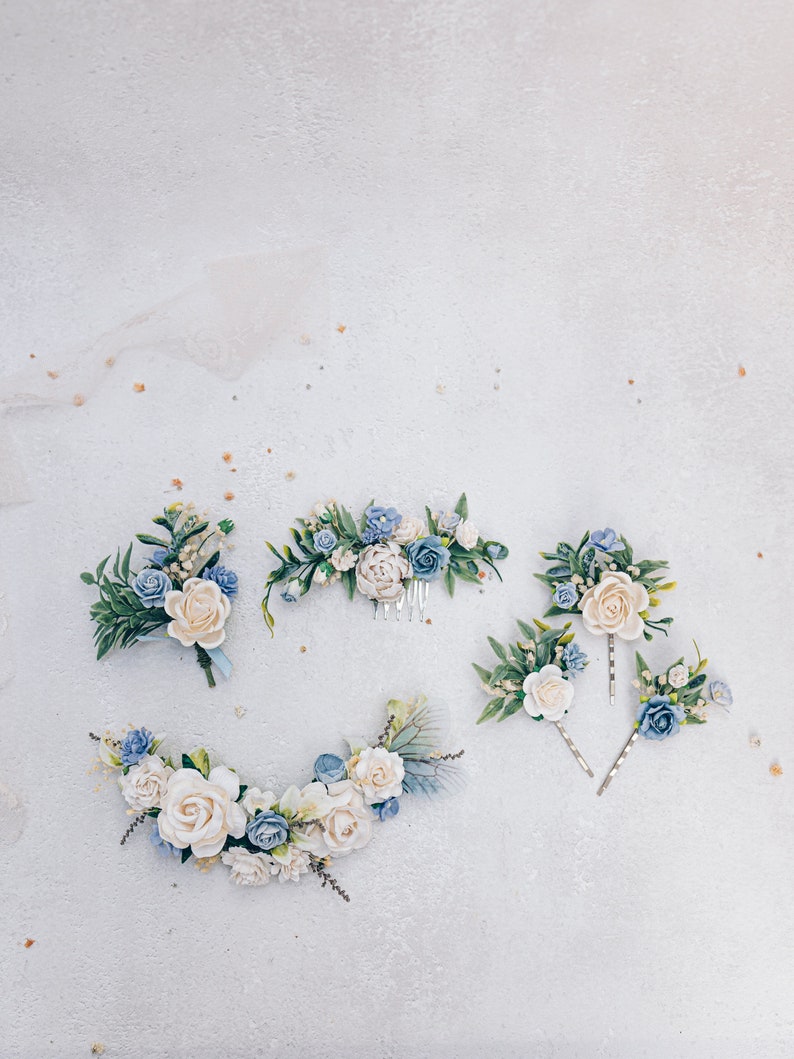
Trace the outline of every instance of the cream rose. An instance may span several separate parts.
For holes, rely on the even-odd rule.
[[[126,774],[120,777],[119,782],[124,798],[132,809],[143,811],[159,807],[170,777],[174,771],[170,766],[166,766],[160,757],[145,755]]]
[[[218,647],[225,639],[224,625],[231,608],[229,600],[215,582],[201,578],[191,578],[185,581],[181,591],[174,590],[166,593],[164,605],[166,612],[172,619],[167,628],[168,635],[176,639],[184,646],[198,645],[210,649]]]
[[[346,855],[364,846],[369,842],[372,832],[372,812],[365,804],[361,794],[349,779],[328,785],[328,790],[332,804],[323,821],[325,828],[325,842],[331,854],[337,857]]]
[[[642,634],[645,625],[639,613],[649,606],[648,592],[642,584],[634,581],[624,572],[604,573],[600,581],[586,591],[579,602],[585,628],[596,635],[614,634],[625,640],[634,640]]]
[[[475,525],[471,521],[463,520],[455,527],[455,537],[457,542],[464,548],[468,550],[474,549],[477,545],[479,538],[479,533]]]
[[[544,720],[555,721],[561,719],[572,702],[574,695],[574,686],[565,679],[559,667],[550,664],[544,666],[537,672],[530,673],[523,682],[523,689],[525,694],[524,709],[533,717],[541,716]]]
[[[398,545],[390,541],[372,545],[364,549],[360,554],[356,571],[357,586],[360,592],[372,600],[387,603],[394,602],[399,599],[403,592],[403,580],[412,576],[412,567]]]
[[[237,776],[225,766],[218,766],[210,771],[207,779],[197,769],[179,769],[169,779],[157,820],[161,837],[180,850],[190,847],[195,857],[212,857],[220,852],[228,835],[240,839],[245,832],[246,814],[236,800],[239,796],[239,782]]]
[[[247,790],[240,803],[248,816],[253,818],[258,811],[267,810],[271,808],[277,801],[275,794],[269,790],[264,792],[256,787],[249,787]]]
[[[352,549],[349,549],[343,553],[342,548],[337,548],[332,553],[330,557],[331,564],[336,571],[343,572],[352,569],[356,563],[356,556]]]
[[[361,791],[367,805],[382,802],[391,797],[399,797],[402,792],[402,781],[406,772],[400,755],[381,747],[367,747],[361,753],[352,771],[351,779]]]
[[[310,858],[308,853],[292,844],[290,844],[279,851],[274,851],[272,856],[271,873],[279,876],[279,882],[294,881],[299,881],[300,875],[306,873],[309,869]]]
[[[428,530],[425,522],[420,518],[413,516],[403,516],[402,520],[394,530],[391,536],[391,540],[401,545],[411,543],[419,537],[428,535]]]
[[[689,680],[689,672],[686,665],[680,663],[670,669],[667,675],[667,682],[674,688],[680,688],[687,684]]]
[[[251,886],[260,886],[268,884],[271,878],[273,862],[271,857],[263,853],[253,853],[240,847],[235,847],[221,853],[221,861],[231,869],[230,874],[231,880],[240,885]]]

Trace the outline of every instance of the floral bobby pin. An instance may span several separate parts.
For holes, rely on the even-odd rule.
[[[490,636],[488,640],[499,662],[492,671],[473,663],[473,667],[481,678],[483,690],[491,697],[478,720],[478,724],[495,717],[500,721],[524,709],[535,721],[545,720],[554,724],[584,771],[592,778],[594,774],[561,722],[575,698],[572,679],[589,663],[586,655],[575,643],[570,621],[561,629],[555,629],[535,619],[536,630],[530,625],[521,621],[517,622],[522,639],[506,647]]]
[[[658,592],[672,590],[676,584],[653,574],[669,566],[666,561],[634,560],[633,549],[625,538],[608,527],[604,531],[586,532],[577,547],[564,542],[558,544],[555,552],[540,552],[541,557],[553,565],[545,572],[533,575],[548,587],[552,595],[552,604],[544,616],[563,615],[580,611],[585,629],[595,635],[607,635],[609,656],[609,686],[610,704],[615,705],[615,636],[630,642],[642,636],[651,641],[654,631],[662,631],[666,636],[672,617],[652,618],[649,610],[659,605]]]
[[[211,761],[207,750],[201,747],[174,757],[158,752],[162,739],[144,728],[129,730],[120,737],[90,735],[100,745],[93,771],[103,769],[106,777],[116,776],[132,820],[120,841],[124,845],[136,827],[148,818],[153,822],[149,839],[164,857],[196,858],[196,866],[205,871],[220,860],[230,871],[230,880],[244,886],[264,886],[277,876],[281,883],[298,881],[309,872],[349,902],[350,898],[328,871],[335,861],[365,847],[373,836],[373,825],[398,815],[404,793],[430,796],[458,790],[463,782],[458,760],[465,752],[445,753],[438,746],[447,734],[444,715],[422,697],[409,701],[391,700],[387,705],[387,723],[375,743],[353,739],[347,758],[322,753],[314,763],[312,781],[300,787],[292,784],[278,797],[272,792],[241,784],[235,771]]]
[[[234,523],[227,518],[216,524],[195,513],[195,505],[175,503],[151,521],[167,531],[162,537],[144,533],[135,535],[138,541],[155,549],[137,573],[131,570],[132,542],[123,555],[118,551],[110,573],[106,571],[111,556],[101,561],[94,573],[85,572],[80,575],[85,584],[97,586],[100,598],[91,606],[90,615],[96,623],[94,638],[99,660],[114,647],[126,648],[140,641],[177,640],[183,647],[192,647],[211,687],[215,686],[212,663],[228,678],[233,666],[220,647],[226,637],[225,626],[238,585],[237,575],[219,562]]]
[[[733,698],[729,686],[721,680],[709,680],[705,670],[709,660],[701,658],[696,642],[697,664],[688,666],[682,656],[670,668],[654,676],[640,653],[636,653],[637,678],[632,683],[639,692],[639,704],[632,733],[598,791],[599,796],[606,790],[639,736],[652,741],[662,741],[676,735],[682,726],[706,724],[706,711],[711,707],[720,707],[726,710],[733,704]]]
[[[452,597],[457,580],[480,584],[491,569],[502,579],[494,563],[509,556],[506,545],[482,537],[469,517],[466,494],[462,494],[453,512],[439,513],[426,508],[424,517],[404,516],[394,508],[370,504],[357,520],[336,500],[317,504],[309,517],[297,519],[297,528],[290,529],[294,546],[284,545],[281,553],[268,541],[267,546],[281,564],[268,575],[262,607],[266,624],[272,632],[275,622],[270,606],[271,593],[277,585],[282,585],[281,598],[288,603],[296,602],[316,584],[327,586],[341,580],[351,601],[358,593],[373,602],[373,618],[377,618],[380,605],[387,620],[393,605],[398,622],[407,601],[409,622],[417,609],[420,621],[424,621],[430,582],[441,580]]]

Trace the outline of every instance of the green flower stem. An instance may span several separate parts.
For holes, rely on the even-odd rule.
[[[198,663],[204,671],[206,676],[209,687],[216,687],[216,682],[212,670],[212,662],[206,650],[198,644],[194,644],[197,655],[197,659]]]

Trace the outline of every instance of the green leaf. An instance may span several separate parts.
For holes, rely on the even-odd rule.
[[[355,521],[350,513],[345,507],[340,504],[336,508],[338,520],[340,528],[345,536],[354,539],[358,537]]]
[[[106,558],[101,561],[97,568],[96,573],[96,581],[99,582],[104,572],[106,566],[111,556],[107,556]]]
[[[535,642],[535,631],[532,626],[518,619],[517,625],[525,642]]]
[[[483,667],[475,663],[471,663],[472,667],[474,668],[481,680],[486,684],[490,682],[491,672]]]
[[[192,855],[192,851],[189,846],[181,851],[181,863],[184,864],[189,860]]]
[[[687,714],[686,718],[684,723],[688,725],[691,724],[696,724],[698,725],[706,723],[706,720],[691,714]]]
[[[130,543],[121,563],[121,578],[124,582],[128,582],[130,571],[130,562],[133,544]]]
[[[454,597],[455,585],[455,573],[450,562],[444,569],[443,575],[444,583],[450,597]]]
[[[192,750],[189,756],[190,759],[205,778],[209,775],[210,769],[210,763],[209,756],[205,748],[200,747]]]
[[[181,756],[182,768],[187,769],[193,769],[201,772],[201,770],[192,758],[192,757],[187,754],[183,753]]]
[[[467,498],[465,492],[461,494],[461,495],[454,509],[463,521],[469,518]]]
[[[231,533],[234,529],[235,525],[232,519],[226,518],[218,522],[218,527],[223,533],[227,535]]]
[[[80,579],[85,583],[89,585],[94,585],[96,582],[94,576],[90,573],[84,572],[80,574]]]
[[[497,697],[489,701],[478,719],[476,723],[479,724],[487,720],[492,718],[501,712],[503,707],[505,700]]]
[[[635,661],[637,677],[643,684],[645,681],[642,675],[643,671],[650,671],[649,666],[638,650],[635,654]]]
[[[170,542],[162,539],[150,534],[143,533],[135,535],[137,540],[142,544],[169,549],[170,545]]]
[[[503,661],[507,661],[507,653],[504,647],[492,637],[488,636],[487,638],[490,645],[497,657]]]
[[[521,710],[523,706],[523,700],[516,697],[514,697],[506,701],[506,703],[502,715],[499,719],[501,721]]]
[[[347,592],[348,598],[353,601],[355,595],[357,586],[356,582],[355,569],[341,572],[341,579]]]

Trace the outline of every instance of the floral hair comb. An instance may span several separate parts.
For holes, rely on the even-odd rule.
[[[401,515],[396,508],[370,504],[357,522],[345,507],[333,500],[317,504],[309,517],[296,520],[298,528],[290,529],[295,549],[285,544],[281,553],[268,541],[267,546],[281,564],[268,576],[262,608],[266,624],[272,633],[275,621],[269,606],[272,589],[282,583],[281,598],[288,603],[295,602],[315,584],[326,586],[341,580],[351,601],[358,592],[373,603],[373,618],[377,618],[381,604],[386,621],[393,605],[398,622],[407,600],[409,622],[416,607],[420,621],[424,621],[430,582],[442,579],[451,597],[457,580],[479,584],[486,576],[486,567],[491,569],[502,579],[494,563],[507,557],[508,547],[494,540],[484,540],[469,517],[466,494],[461,496],[453,512],[433,513],[426,507],[424,517]]]
[[[576,548],[568,543],[559,543],[555,552],[540,552],[541,557],[553,565],[545,572],[533,575],[549,587],[552,594],[552,604],[544,616],[561,615],[581,611],[584,627],[589,633],[608,636],[610,705],[615,703],[615,636],[628,641],[644,636],[646,640],[652,639],[654,630],[666,633],[673,619],[669,617],[652,619],[649,608],[659,606],[658,592],[674,589],[676,582],[665,582],[663,576],[651,576],[669,565],[666,561],[644,560],[635,562],[632,549],[627,540],[609,527],[602,531],[586,532]]]
[[[481,678],[483,690],[491,697],[478,720],[478,724],[494,717],[501,721],[523,709],[536,721],[547,720],[555,725],[583,770],[592,778],[594,774],[562,724],[562,717],[568,712],[574,697],[573,679],[588,663],[587,657],[575,643],[570,621],[561,629],[555,629],[535,619],[536,632],[530,624],[517,621],[522,640],[506,647],[490,636],[488,640],[499,662],[491,671],[474,663],[473,667]]]
[[[639,691],[639,704],[632,734],[597,792],[599,796],[606,790],[639,736],[655,741],[661,741],[676,735],[681,727],[706,723],[706,712],[709,707],[718,706],[727,710],[734,700],[727,684],[719,680],[709,680],[705,671],[708,660],[701,658],[696,642],[697,666],[687,666],[682,656],[667,670],[654,677],[640,652],[636,653],[637,678],[632,683]]]
[[[377,741],[352,740],[347,758],[322,753],[314,763],[312,781],[302,787],[290,786],[281,795],[240,784],[235,771],[211,761],[204,747],[173,757],[157,753],[163,738],[143,728],[124,732],[119,739],[110,733],[90,736],[100,745],[94,771],[104,768],[105,776],[116,775],[132,821],[120,841],[123,846],[136,827],[148,818],[152,819],[151,842],[164,857],[194,858],[203,872],[219,860],[230,869],[230,881],[247,886],[263,886],[277,876],[280,882],[295,881],[310,871],[348,902],[350,898],[328,871],[334,861],[363,848],[372,839],[374,821],[384,821],[399,814],[403,793],[431,795],[460,788],[463,779],[457,761],[464,753],[444,754],[438,747],[445,734],[444,714],[421,697],[411,701],[392,700],[387,704],[388,722]]]
[[[110,573],[106,571],[110,556],[101,561],[94,573],[85,572],[80,575],[84,583],[98,587],[99,600],[91,606],[90,615],[96,623],[94,638],[99,660],[114,647],[126,648],[138,642],[172,639],[187,647],[194,647],[198,663],[205,672],[209,686],[215,686],[212,663],[228,678],[232,664],[221,649],[226,633],[224,628],[238,585],[237,575],[219,562],[234,524],[229,518],[215,524],[196,514],[194,504],[175,503],[151,521],[166,531],[166,535],[136,534],[136,540],[155,549],[137,573],[131,570],[132,542],[123,555],[118,551]]]

